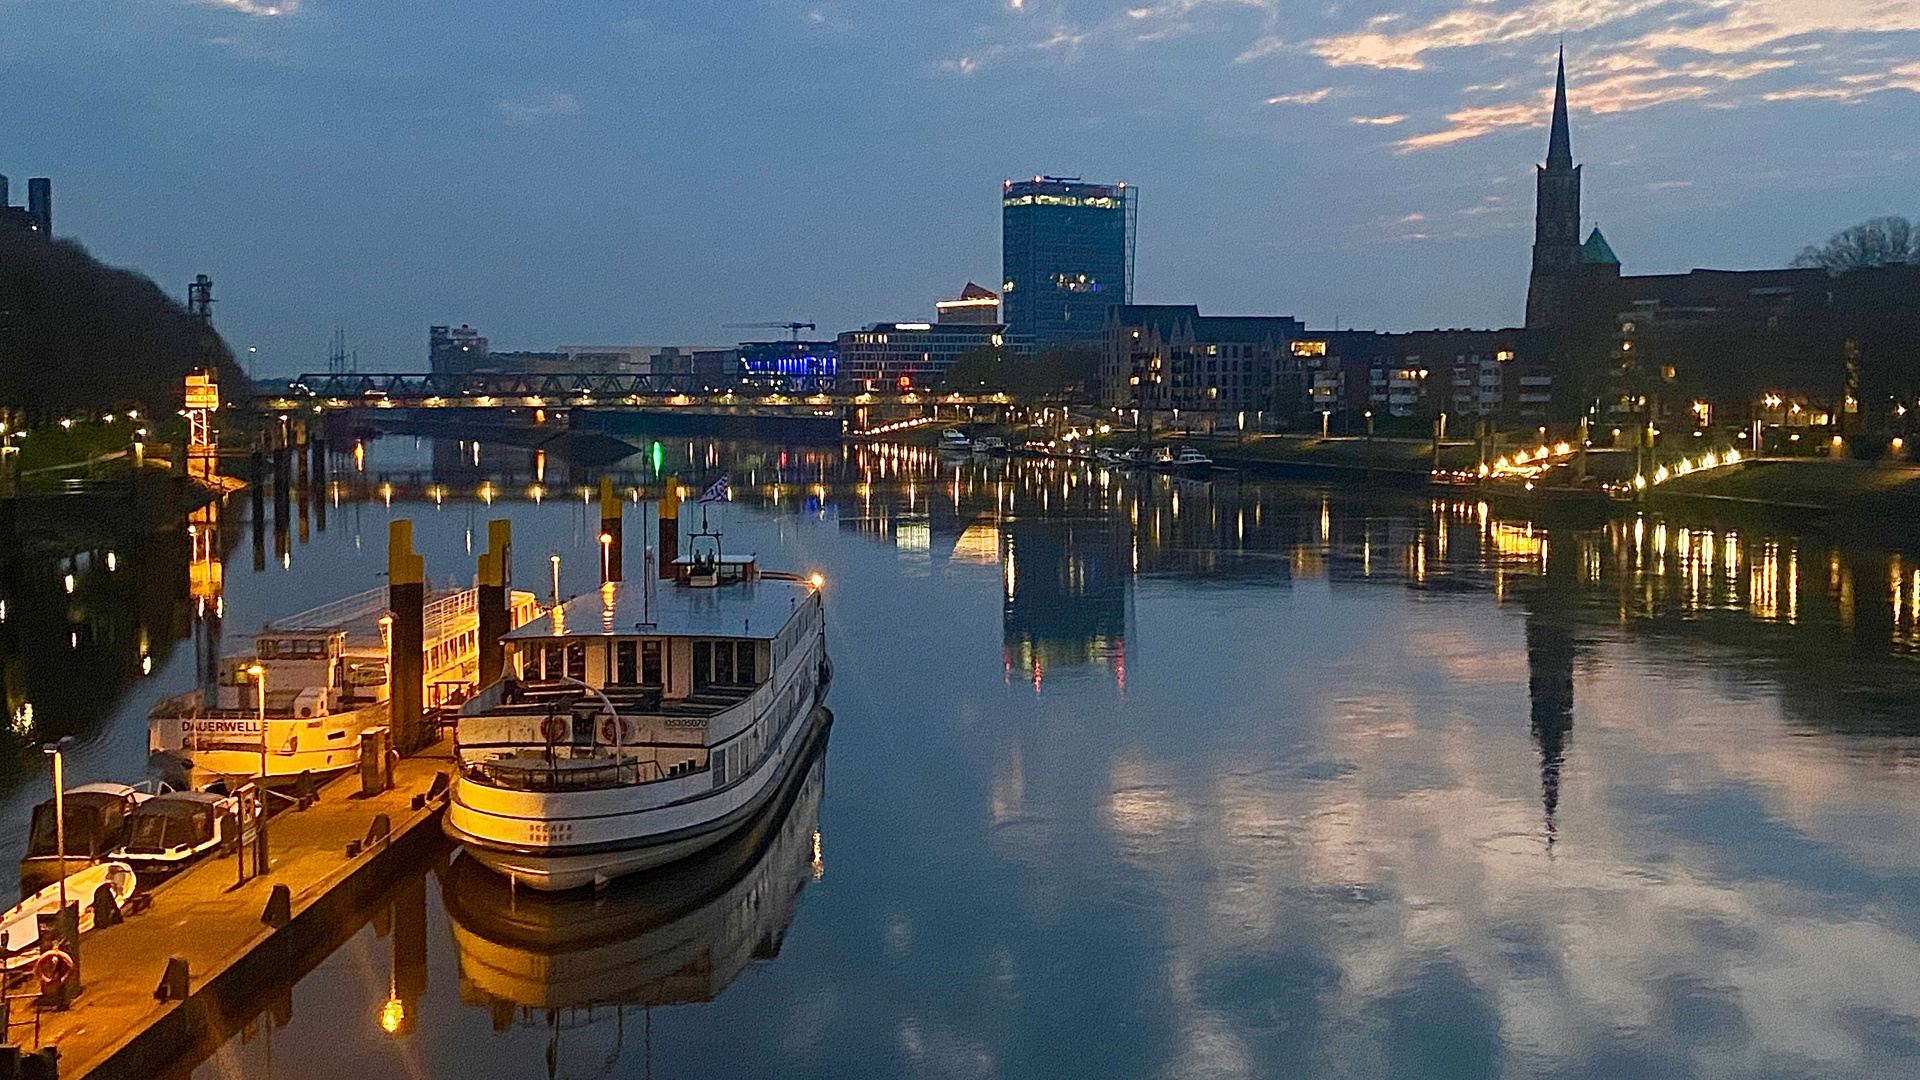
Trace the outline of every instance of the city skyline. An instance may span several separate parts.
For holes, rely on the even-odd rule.
[[[740,24],[690,6],[558,10],[531,27],[512,9],[476,6],[468,19],[399,26],[359,3],[156,0],[145,4],[7,5],[5,171],[55,177],[62,189],[61,229],[110,262],[143,270],[174,295],[200,271],[221,283],[216,322],[237,350],[258,344],[265,373],[318,369],[336,324],[369,367],[419,359],[422,327],[450,321],[482,325],[506,348],[548,348],[560,340],[724,340],[724,322],[796,318],[838,328],[926,315],[955,280],[992,280],[1001,257],[993,194],[1004,180],[1045,173],[1123,180],[1142,189],[1136,300],[1385,329],[1516,325],[1522,318],[1533,207],[1526,181],[1541,158],[1557,35],[1567,34],[1570,101],[1587,170],[1586,221],[1602,226],[1630,273],[1781,266],[1801,247],[1870,215],[1914,212],[1904,132],[1918,112],[1920,13],[1898,5],[1749,0],[1729,5],[1601,3],[1572,14],[1529,2],[1280,14],[1265,4],[1176,3],[1137,9],[1030,1],[947,8],[909,28],[891,10],[860,4],[758,8]]]

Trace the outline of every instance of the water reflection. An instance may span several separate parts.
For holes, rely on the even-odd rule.
[[[461,1001],[487,1009],[494,1032],[529,1026],[547,1033],[547,1075],[606,1076],[628,1052],[649,1053],[633,1023],[651,1008],[712,1001],[754,963],[776,958],[804,886],[825,873],[817,821],[824,788],[826,736],[821,734],[787,791],[758,820],[719,849],[662,873],[622,880],[598,895],[513,896],[502,878],[467,859],[455,860],[442,891],[458,951]]]
[[[556,1072],[594,1072],[623,1044],[614,1072],[694,1075],[1515,1076],[1895,1077],[1920,1069],[1920,729],[1915,557],[1752,522],[1632,516],[1596,527],[1527,520],[1480,503],[1322,491],[1222,474],[1198,484],[1062,462],[954,459],[903,447],[801,448],[680,440],[607,469],[632,494],[671,474],[690,487],[732,474],[729,542],[827,574],[836,647],[835,792],[800,796],[790,822],[821,812],[832,822],[835,873],[791,903],[812,872],[807,829],[783,831],[745,875],[697,888],[712,904],[609,898],[531,920],[458,867],[427,881],[425,967],[392,961],[363,934],[296,987],[295,1023],[276,1037],[374,1072],[522,1072],[553,1047]],[[293,555],[336,584],[395,516],[414,516],[436,573],[466,566],[462,536],[476,517],[514,516],[517,544],[535,557],[590,549],[592,525],[580,499],[600,473],[515,450],[438,475],[432,446],[387,439],[333,459],[334,528]],[[228,578],[229,594],[293,579],[273,569]],[[782,962],[750,967],[755,944],[771,941]],[[396,1037],[375,1022],[397,1001]]]

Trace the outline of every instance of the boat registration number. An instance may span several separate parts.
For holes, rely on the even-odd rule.
[[[567,822],[544,822],[542,823],[529,823],[528,828],[528,841],[535,843],[554,843],[565,842],[571,839],[574,824]]]

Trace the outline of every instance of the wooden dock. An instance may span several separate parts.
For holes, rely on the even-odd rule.
[[[438,773],[452,774],[451,748],[445,742],[397,762],[392,790],[361,798],[356,772],[323,788],[318,801],[304,811],[289,810],[270,819],[268,872],[240,885],[234,856],[204,861],[154,890],[150,908],[82,938],[79,961],[83,989],[69,1011],[40,1013],[37,1033],[31,1003],[17,1004],[9,1035],[21,1047],[57,1046],[61,1077],[109,1080],[144,1078],[164,1072],[184,1057],[205,1052],[260,1009],[254,990],[284,977],[303,955],[331,940],[389,885],[445,842],[439,827],[446,797],[424,800]],[[160,1001],[156,994],[172,957],[184,958],[190,973],[184,1000]],[[284,924],[276,928],[264,920],[270,897],[279,884],[288,887],[291,901]],[[349,856],[349,842],[365,841],[380,814],[391,824],[389,834]]]

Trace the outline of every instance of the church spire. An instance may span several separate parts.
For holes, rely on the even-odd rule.
[[[1549,168],[1559,166],[1571,166],[1570,135],[1566,94],[1566,83],[1564,59],[1564,45],[1560,49],[1549,146],[1546,163]]]

